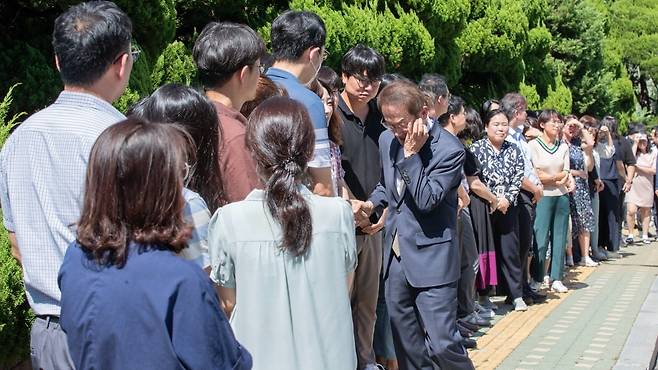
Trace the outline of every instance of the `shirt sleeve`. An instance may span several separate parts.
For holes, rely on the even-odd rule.
[[[253,190],[261,186],[261,184],[251,154],[246,147],[244,134],[238,135],[223,143],[220,155],[220,163],[221,177],[228,202],[230,203],[243,200]]]
[[[636,163],[636,159],[631,145],[629,141],[624,139],[621,143],[621,150],[623,154],[621,159],[625,165],[630,166],[634,166]]]
[[[345,255],[346,271],[349,273],[354,271],[357,265],[357,261],[356,240],[354,230],[354,223],[353,214],[350,206],[346,202],[342,208],[342,216],[341,214],[343,237],[345,248]]]
[[[314,127],[315,135],[315,141],[314,156],[307,166],[314,168],[326,168],[331,166],[330,142],[329,141],[327,120],[324,114],[324,106],[321,100],[319,98],[307,104],[307,108]]]
[[[208,226],[211,216],[206,203],[200,196],[195,195],[186,200],[184,211],[184,221],[193,227],[191,236],[188,242],[188,247],[182,250],[180,254],[183,258],[190,260],[196,263],[202,268],[210,266],[207,235],[208,231]]]
[[[240,344],[236,339],[227,319],[220,307],[220,303],[211,283],[201,270],[185,278],[179,286],[171,307],[172,322],[171,339],[173,348],[183,367],[187,369],[251,369],[252,363],[251,355]]]
[[[512,178],[509,186],[506,193],[505,197],[511,204],[515,204],[517,198],[521,188],[521,184],[525,173],[525,166],[520,149],[515,146],[510,149],[511,153],[515,153],[512,156],[512,166],[511,170]]]
[[[223,211],[220,207],[210,221],[208,232],[209,253],[211,266],[210,278],[216,283],[224,287],[231,288],[235,288],[235,272],[229,244],[226,239],[227,235],[227,229],[223,215]]]
[[[570,152],[568,147],[567,144],[562,144],[560,145],[564,145],[566,150],[564,150],[563,159],[564,164],[563,165],[563,170],[569,172],[570,170],[571,165],[570,162]]]
[[[0,157],[0,201],[3,220],[4,226],[8,231],[13,232],[15,231],[14,222],[13,222],[11,206],[9,198],[8,189],[7,169],[6,167],[5,152],[3,151]],[[8,146],[4,149],[8,151]]]
[[[475,155],[469,149],[465,149],[465,153],[464,172],[465,176],[472,177],[479,176],[480,172]]]

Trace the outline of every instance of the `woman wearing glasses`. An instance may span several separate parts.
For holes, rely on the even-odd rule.
[[[523,156],[520,150],[515,144],[505,141],[509,128],[509,122],[504,112],[498,109],[493,109],[486,113],[484,119],[486,137],[474,143],[470,149],[482,165],[481,175],[487,186],[498,198],[492,220],[497,257],[500,257],[500,266],[509,290],[508,302],[512,303],[516,311],[527,311],[527,306],[523,299],[523,278],[522,267],[519,252],[519,233],[517,200],[524,172]]]

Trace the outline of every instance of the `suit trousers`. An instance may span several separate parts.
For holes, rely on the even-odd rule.
[[[376,310],[378,297],[382,259],[382,232],[371,235],[356,235],[358,261],[351,293],[351,303],[355,342],[358,364],[357,369],[362,369],[369,365],[376,363],[373,342],[376,318]]]
[[[457,282],[426,288],[416,288],[410,285],[398,258],[391,256],[389,271],[385,284],[386,292],[386,300],[391,320],[394,344],[400,370],[432,370],[436,369],[465,370],[474,369],[473,365],[461,343],[462,338],[456,328],[457,310]]]
[[[470,211],[467,207],[461,211],[457,222],[460,248],[461,270],[460,278],[458,282],[458,316],[461,317],[471,314],[474,310],[475,290],[475,282],[476,272],[479,265],[479,256],[470,215]]]
[[[535,205],[532,201],[532,195],[522,190],[518,197],[519,241],[519,253],[522,269],[522,284],[525,288],[524,291],[529,290],[527,279],[529,267],[528,258],[534,243],[534,234],[533,225],[536,212]]]
[[[31,361],[33,369],[56,370],[74,369],[75,367],[69,353],[67,338],[59,323],[48,319],[37,317],[32,324],[30,338]]]
[[[604,184],[604,189],[599,193],[600,199],[599,237],[599,246],[606,247],[610,251],[619,251],[621,235],[621,197],[619,184],[619,180],[603,180]]]
[[[510,205],[506,214],[496,211],[492,216],[492,222],[494,233],[494,243],[496,247],[496,254],[500,259],[500,266],[508,288],[509,294],[513,299],[523,297],[523,281],[522,262],[520,258],[519,235],[519,227],[518,206],[514,205]]]

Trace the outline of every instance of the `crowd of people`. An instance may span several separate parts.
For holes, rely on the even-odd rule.
[[[398,74],[386,73],[384,57],[375,49],[359,43],[343,55],[339,72],[322,65],[327,56],[325,26],[320,16],[308,11],[285,11],[272,22],[270,55],[262,38],[245,24],[210,22],[199,34],[192,52],[201,88],[167,83],[123,113],[110,105],[123,94],[139,51],[131,46],[132,21],[113,2],[95,1],[75,5],[56,19],[52,45],[64,89],[53,104],[30,116],[12,134],[0,153],[0,196],[4,224],[9,232],[13,255],[22,263],[27,298],[36,317],[31,330],[31,356],[34,369],[321,369],[342,370],[473,369],[466,349],[477,345],[469,336],[489,324],[499,308],[489,297],[502,294],[516,312],[546,300],[546,291],[566,293],[565,266],[595,267],[602,261],[618,257],[621,244],[634,243],[638,221],[642,243],[649,244],[658,135],[649,136],[642,125],[632,125],[627,137],[620,136],[614,117],[564,116],[553,110],[529,111],[523,95],[513,92],[474,108],[450,92],[443,76],[426,73],[418,83]],[[622,238],[623,214],[628,231]]]

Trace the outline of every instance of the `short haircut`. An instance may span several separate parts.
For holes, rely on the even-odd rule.
[[[448,123],[450,115],[456,115],[460,114],[465,105],[464,101],[461,97],[452,95],[450,98],[448,104],[447,111],[438,118],[438,120],[442,127],[445,127]]]
[[[500,108],[504,111],[507,116],[508,120],[511,120],[518,111],[527,109],[527,103],[525,98],[520,93],[514,92],[510,92],[503,97],[500,102]]]
[[[422,77],[419,83],[419,87],[422,91],[427,92],[434,95],[433,101],[441,97],[445,97],[449,94],[449,90],[444,76],[437,74],[433,74],[425,73]]]
[[[542,130],[544,130],[544,126],[543,128],[542,125],[552,120],[556,120],[563,121],[563,118],[556,110],[552,109],[544,109],[539,115],[537,119],[537,123],[538,127]]]
[[[314,47],[323,47],[326,40],[326,30],[324,22],[317,14],[307,11],[300,11],[288,10],[279,15],[273,22],[271,28],[271,42],[272,54],[275,60],[280,61],[297,61],[307,49]]]
[[[59,64],[60,77],[65,85],[78,86],[89,86],[98,81],[114,62],[124,53],[129,53],[132,28],[132,23],[126,14],[112,2],[106,1],[91,1],[73,6],[56,18],[54,25],[52,45]]]
[[[193,52],[193,57],[198,70],[198,77],[201,83],[206,89],[220,87],[226,83],[236,71],[245,66],[252,65],[264,55],[266,51],[264,41],[257,33],[246,25],[227,22],[211,22],[205,26],[194,45]]]
[[[378,97],[378,107],[381,112],[383,106],[394,105],[399,105],[405,108],[410,115],[417,116],[420,114],[425,104],[425,96],[415,84],[403,80],[399,80],[387,85],[380,93]]]
[[[379,79],[385,72],[385,62],[383,56],[373,48],[360,44],[358,44],[347,51],[347,52],[343,57],[341,63],[341,69],[342,73],[348,76],[359,75],[366,71],[369,79]]]
[[[594,117],[589,115],[583,115],[579,120],[585,127],[589,127],[598,129],[600,124],[598,120]]]
[[[483,121],[484,127],[488,127],[492,119],[496,116],[502,114],[507,120],[507,116],[505,113],[502,109],[493,109],[488,111],[487,111],[483,118]]]
[[[83,206],[77,230],[77,241],[99,264],[123,266],[128,258],[128,246],[133,240],[147,248],[169,249],[177,253],[187,246],[187,240],[191,234],[191,228],[183,221],[183,210],[185,202],[183,196],[183,182],[185,163],[189,161],[191,139],[184,129],[176,125],[150,123],[134,118],[129,118],[106,129],[98,138],[92,147],[87,170]]]

